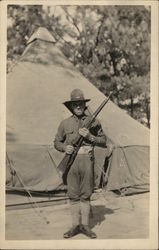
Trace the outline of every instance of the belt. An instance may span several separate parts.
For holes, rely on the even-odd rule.
[[[90,154],[88,153],[92,152],[93,148],[92,146],[85,145],[87,146],[81,146],[78,152],[78,154]]]

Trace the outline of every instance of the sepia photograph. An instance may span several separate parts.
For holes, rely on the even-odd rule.
[[[1,34],[6,34],[6,41],[1,53],[6,53],[6,58],[3,63],[5,70],[1,88],[6,93],[2,99],[4,104],[4,110],[1,106],[1,120],[4,127],[1,146],[2,170],[2,210],[4,215],[1,220],[3,231],[0,242],[1,249],[151,249],[158,249],[157,238],[158,202],[157,157],[158,119],[158,95],[158,46],[156,29],[158,31],[157,1],[116,1],[112,4],[108,1],[5,1],[1,1],[1,21],[4,13],[4,26],[1,25]]]

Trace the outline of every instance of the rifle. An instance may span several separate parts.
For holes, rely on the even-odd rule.
[[[65,185],[67,182],[67,175],[70,168],[74,161],[81,146],[84,139],[84,137],[79,134],[75,139],[73,143],[71,144],[74,146],[74,150],[72,154],[65,154],[65,155],[61,162],[59,163],[58,168],[58,169],[62,175],[63,181]],[[91,125],[99,113],[107,103],[109,100],[113,92],[110,92],[109,97],[104,100],[94,113],[90,118],[84,125],[83,127],[87,127],[85,128],[90,129]]]

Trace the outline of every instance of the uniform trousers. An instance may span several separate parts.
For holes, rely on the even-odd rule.
[[[93,190],[93,167],[94,161],[92,152],[88,154],[78,154],[70,169],[68,174],[67,179],[68,196],[70,200],[71,209],[72,221],[73,226],[79,225],[81,223],[84,225],[89,225],[90,207],[90,198],[92,194]]]

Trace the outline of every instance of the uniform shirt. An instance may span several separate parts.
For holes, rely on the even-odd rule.
[[[65,152],[65,149],[66,145],[71,145],[74,143],[73,142],[79,134],[78,132],[79,128],[83,127],[84,123],[85,123],[87,118],[89,118],[88,115],[84,114],[81,119],[74,115],[66,119],[61,122],[57,133],[55,137],[54,144],[55,147],[58,151]],[[84,138],[82,145],[94,145],[106,147],[106,137],[102,129],[101,125],[97,119],[92,123],[90,130],[91,136],[89,139]]]

